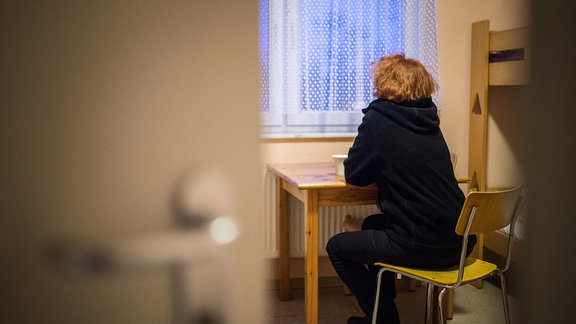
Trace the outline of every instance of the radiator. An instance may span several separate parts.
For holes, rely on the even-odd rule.
[[[326,256],[326,252],[325,247],[327,242],[333,235],[342,231],[342,223],[346,215],[351,215],[357,217],[365,217],[379,212],[374,204],[367,206],[319,207],[319,256]],[[263,183],[265,210],[264,216],[265,236],[264,252],[266,257],[273,258],[278,256],[277,227],[276,203],[277,177],[264,171],[264,179]],[[304,222],[303,207],[300,201],[289,195],[288,201],[290,213],[290,253],[291,257],[304,257]]]

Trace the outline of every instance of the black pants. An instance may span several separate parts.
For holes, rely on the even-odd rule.
[[[386,215],[379,214],[367,217],[363,223],[361,231],[340,233],[332,237],[327,244],[327,251],[330,259],[337,273],[356,298],[362,311],[368,316],[372,316],[374,303],[377,274],[379,268],[372,266],[373,262],[383,262],[400,265],[427,268],[435,268],[451,266],[458,263],[460,255],[459,249],[452,248],[448,250],[438,251],[422,251],[404,247],[391,240],[385,230],[386,226]],[[378,316],[378,323],[399,323],[398,315],[395,303],[396,293],[394,272],[384,272],[382,279]]]

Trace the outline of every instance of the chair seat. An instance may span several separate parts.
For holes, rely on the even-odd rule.
[[[398,266],[379,262],[376,262],[374,265],[393,270],[404,275],[418,279],[423,279],[426,281],[443,285],[452,285],[457,282],[458,274],[458,266],[441,269],[422,269]],[[467,257],[465,264],[464,275],[462,282],[462,284],[484,278],[497,269],[497,265],[471,257]]]

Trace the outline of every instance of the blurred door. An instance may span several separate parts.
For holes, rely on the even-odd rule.
[[[181,319],[174,314],[186,308],[192,313],[184,319],[191,323],[209,322],[213,302],[222,301],[220,322],[259,323],[263,312],[258,249],[260,234],[259,217],[258,117],[257,2],[225,0],[215,1],[13,1],[0,2],[0,155],[0,323],[174,323]],[[178,231],[171,199],[175,183],[185,170],[214,173],[219,181],[207,191],[228,207],[227,215],[238,222],[238,238],[221,250],[209,241],[207,223],[185,224]],[[124,248],[130,260],[144,260],[143,264],[111,265],[106,253],[124,253],[101,248]],[[63,256],[49,253],[56,247],[78,252]],[[231,272],[236,280],[223,280]],[[194,257],[202,250],[206,259]],[[209,210],[200,216],[214,217]],[[195,307],[199,299],[206,304]]]

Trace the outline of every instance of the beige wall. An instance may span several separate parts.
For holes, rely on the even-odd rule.
[[[485,1],[459,0],[438,0],[438,35],[441,91],[442,99],[442,128],[447,141],[451,149],[460,155],[456,173],[467,174],[468,158],[468,129],[469,105],[471,23],[489,18],[492,30],[501,30],[529,25],[529,0],[489,0]],[[499,121],[509,119],[507,112],[497,108],[499,118],[497,123],[492,113],[489,120],[489,141],[487,186],[494,187],[511,185],[518,181],[517,166],[514,155],[502,131],[502,127],[511,126]],[[496,89],[492,86],[490,93],[489,105],[493,113],[496,106],[500,106],[498,98],[505,98],[507,90],[516,93],[516,89]]]
[[[505,29],[529,25],[527,0],[489,0],[485,1],[461,0],[438,0],[437,10],[438,16],[438,43],[442,105],[441,110],[442,128],[450,149],[459,154],[457,174],[467,174],[468,156],[468,134],[471,26],[472,22],[490,18],[492,29]],[[265,141],[262,145],[262,163],[304,161],[331,161],[330,154],[346,152],[353,139],[340,139],[338,140],[305,140]],[[498,186],[517,181],[515,163],[511,164],[505,161],[514,160],[514,155],[502,134],[501,125],[491,121],[490,126],[489,179],[488,186]],[[500,97],[506,97],[505,90],[499,89]],[[503,170],[500,165],[506,166]]]
[[[240,204],[235,205],[241,229],[237,243],[226,257],[230,264],[244,264],[227,273],[235,277],[226,288],[232,291],[223,308],[217,303],[218,314],[233,314],[236,323],[259,323],[263,321],[262,271],[258,264],[262,237],[258,158],[258,45],[258,3],[232,0],[212,1],[177,0],[166,2],[139,0],[107,1],[5,1],[0,1],[0,45],[0,153],[0,323],[172,323],[172,278],[169,266],[134,269],[89,278],[67,277],[48,266],[48,248],[60,240],[93,239],[102,243],[157,234],[174,226],[169,196],[176,177],[189,167],[208,165],[222,169],[233,183],[231,191]],[[201,294],[203,299],[210,298],[208,292],[222,291],[212,286]],[[225,285],[225,275],[217,281]]]
[[[305,162],[327,162],[332,161],[331,155],[336,154],[347,154],[348,150],[352,143],[353,139],[352,137],[349,138],[336,138],[314,139],[267,139],[262,141],[261,146],[262,159],[264,163],[282,163]]]

